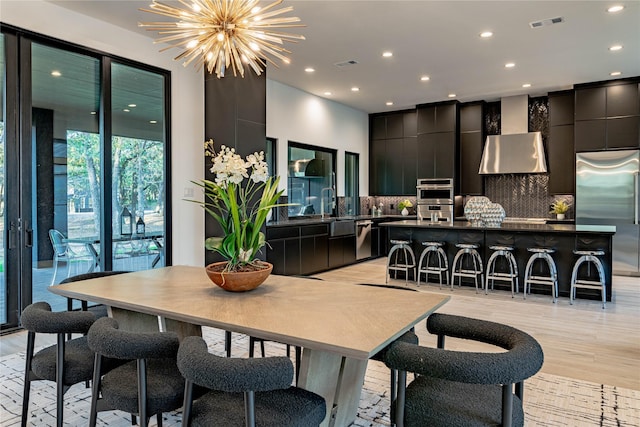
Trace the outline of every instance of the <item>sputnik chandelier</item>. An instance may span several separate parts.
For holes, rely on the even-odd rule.
[[[260,8],[257,0],[178,0],[185,8],[174,7],[153,0],[148,10],[143,8],[139,10],[178,19],[178,22],[149,22],[139,23],[139,27],[146,27],[148,31],[157,31],[162,36],[153,43],[169,43],[160,53],[172,48],[184,49],[174,60],[184,60],[184,67],[193,62],[196,68],[206,67],[209,73],[215,72],[218,78],[224,77],[226,69],[232,68],[235,77],[239,74],[244,77],[244,63],[249,65],[259,76],[266,66],[266,61],[278,67],[271,57],[279,59],[285,63],[290,63],[286,55],[292,53],[283,47],[283,41],[294,42],[306,39],[302,36],[272,30],[282,28],[303,27],[298,17],[286,17],[278,16],[293,10],[291,6],[273,10],[283,0],[277,0],[267,6]]]

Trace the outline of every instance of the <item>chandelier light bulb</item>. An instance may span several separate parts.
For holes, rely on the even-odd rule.
[[[239,74],[244,77],[244,62],[259,76],[264,70],[268,62],[277,67],[276,58],[286,64],[290,62],[286,55],[292,53],[283,46],[285,42],[295,42],[306,39],[304,36],[287,33],[280,30],[304,26],[298,17],[286,17],[282,15],[292,11],[292,7],[275,8],[284,0],[277,0],[262,8],[257,6],[258,0],[178,0],[184,8],[163,4],[157,0],[153,0],[149,8],[139,10],[176,19],[178,22],[149,22],[139,23],[139,27],[144,27],[149,31],[157,31],[161,37],[154,42],[168,44],[160,52],[175,48],[183,50],[174,60],[182,60],[185,66],[193,63],[196,68],[205,67],[209,73],[215,73],[218,78],[224,77],[226,70],[231,68],[235,77]]]

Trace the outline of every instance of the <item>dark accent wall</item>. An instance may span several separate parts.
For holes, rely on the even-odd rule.
[[[256,151],[265,151],[266,144],[266,73],[258,76],[251,70],[245,70],[245,77],[235,77],[229,72],[226,77],[219,79],[214,75],[205,73],[204,81],[205,99],[205,139],[214,139],[216,150],[222,145],[236,148],[237,153],[243,157]],[[205,215],[205,236],[222,235],[218,225],[210,216]],[[217,254],[207,251],[205,258],[206,263],[221,261],[221,257]],[[205,179],[214,179],[209,169],[212,165],[207,157],[205,164]]]

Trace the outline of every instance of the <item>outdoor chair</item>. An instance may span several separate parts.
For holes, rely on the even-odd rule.
[[[294,371],[291,359],[284,357],[249,358],[234,358],[220,357],[208,352],[206,341],[199,337],[189,336],[182,341],[178,354],[178,367],[186,380],[184,397],[182,426],[224,427],[231,426],[271,426],[275,427],[318,426],[326,416],[326,404],[324,398],[312,392],[292,386]],[[206,388],[208,392],[195,400],[193,395],[194,385]]]
[[[395,417],[397,426],[524,426],[523,395],[524,380],[536,374],[543,365],[543,350],[533,337],[515,328],[492,322],[451,315],[434,313],[427,320],[427,329],[438,336],[438,348],[429,348],[403,342],[395,342],[386,353],[385,362],[390,368],[399,370],[399,385],[405,384],[402,377],[406,377],[406,372],[414,372],[418,376],[405,388],[399,387]],[[451,351],[444,349],[445,336],[477,341],[501,347],[507,351],[494,353]]]
[[[65,262],[67,269],[67,277],[71,276],[71,266],[80,261],[93,262],[93,257],[88,253],[80,245],[73,246],[66,242],[66,237],[59,231],[55,229],[49,229],[49,236],[52,246],[54,254],[53,260],[54,270],[51,283],[52,287],[56,283],[56,279],[60,262]],[[80,246],[82,249],[76,249]]]

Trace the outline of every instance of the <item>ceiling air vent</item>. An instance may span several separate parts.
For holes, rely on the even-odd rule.
[[[341,68],[358,64],[358,61],[354,60],[345,60],[347,61],[343,61],[333,64],[336,66]]]
[[[564,18],[562,17],[554,17],[556,18],[551,18],[532,22],[528,23],[531,28],[536,28],[557,24],[564,22]]]

